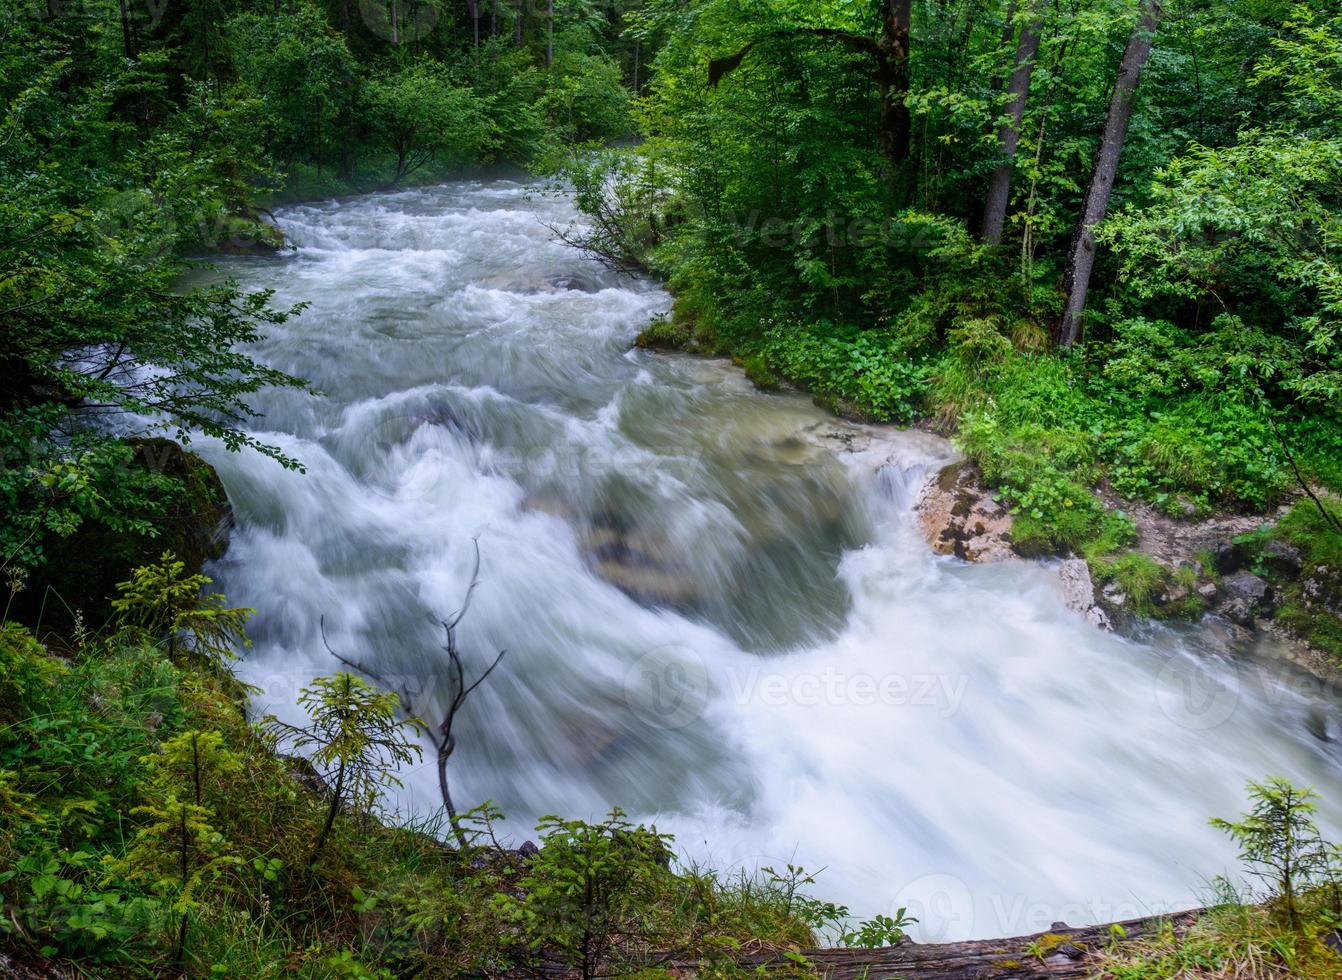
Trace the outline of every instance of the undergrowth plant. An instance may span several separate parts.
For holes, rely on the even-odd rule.
[[[1312,790],[1298,788],[1280,777],[1273,777],[1261,783],[1249,782],[1247,791],[1254,806],[1240,821],[1213,818],[1212,825],[1230,835],[1239,845],[1248,873],[1262,881],[1269,889],[1269,898],[1293,930],[1300,926],[1299,896],[1306,890],[1320,883],[1330,868],[1330,851],[1314,822],[1318,796]]]
[[[236,649],[250,645],[243,628],[254,610],[246,608],[229,608],[222,594],[202,592],[212,581],[203,574],[186,575],[184,562],[170,552],[164,552],[157,564],[135,568],[129,580],[117,584],[121,595],[111,603],[120,624],[145,630],[151,636],[165,640],[170,659],[176,655],[179,644],[194,654],[217,663],[226,663],[236,658]]]
[[[416,723],[399,718],[400,699],[395,693],[380,690],[348,672],[318,678],[302,690],[296,704],[310,715],[307,726],[295,726],[269,714],[262,722],[278,743],[300,751],[311,751],[311,760],[329,784],[330,798],[322,826],[311,848],[308,863],[314,863],[322,852],[340,810],[348,805],[365,812],[374,806],[383,788],[402,785],[395,773],[402,766],[416,762],[421,754],[420,747],[406,737],[406,729],[416,729]]]

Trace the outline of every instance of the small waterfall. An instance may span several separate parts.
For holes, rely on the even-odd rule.
[[[242,676],[262,689],[254,708],[291,714],[298,687],[337,668],[330,647],[429,699],[444,692],[441,621],[463,602],[479,541],[482,579],[459,637],[469,663],[482,667],[505,648],[505,663],[467,705],[451,770],[458,805],[495,800],[519,841],[543,812],[595,818],[614,804],[675,834],[688,856],[731,868],[798,863],[822,873],[817,891],[865,916],[909,906],[924,939],[1001,935],[1195,905],[1210,877],[1235,866],[1235,850],[1206,820],[1241,811],[1243,781],[1275,772],[1326,789],[1336,786],[1338,750],[1309,732],[1308,717],[1333,703],[1206,628],[1153,628],[1133,641],[1098,632],[1064,606],[1056,571],[1044,565],[968,566],[929,554],[909,512],[919,487],[951,453],[944,440],[840,423],[795,394],[761,394],[723,362],[629,350],[634,335],[670,304],[655,284],[619,278],[551,241],[546,225],[570,221],[570,205],[509,182],[459,184],[287,208],[277,216],[300,251],[287,259],[228,258],[215,273],[313,306],[257,348],[264,361],[308,377],[325,395],[266,394],[257,434],[305,462],[306,475],[206,445],[235,505],[239,525],[227,556],[212,570],[234,602],[258,609]],[[438,805],[431,764],[406,775],[398,807],[427,813]],[[1342,810],[1328,802],[1323,822],[1342,827]]]

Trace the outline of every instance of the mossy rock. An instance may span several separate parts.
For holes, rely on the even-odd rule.
[[[1108,560],[1095,560],[1090,563],[1093,578],[1100,587],[1097,596],[1109,614],[1119,616],[1125,614],[1164,620],[1195,620],[1205,612],[1207,607],[1205,597],[1198,589],[1202,580],[1193,568],[1181,565],[1173,567],[1162,564],[1142,552],[1129,552]]]
[[[272,222],[256,215],[246,214],[230,214],[223,219],[216,233],[207,243],[212,249],[223,254],[236,255],[274,255],[288,247],[288,243],[282,230]]]
[[[206,561],[222,558],[233,516],[222,484],[210,464],[168,439],[136,439],[134,463],[179,482],[182,492],[168,503],[163,513],[150,518],[156,533],[151,537],[113,529],[99,520],[86,520],[76,532],[67,538],[50,537],[43,543],[47,561],[31,572],[25,589],[15,599],[10,615],[32,628],[40,637],[68,635],[78,615],[86,627],[99,627],[111,617],[111,601],[117,594],[117,583],[127,580],[132,569],[155,562],[165,551],[173,551],[185,564],[187,574],[197,574]]]
[[[690,326],[673,320],[659,319],[653,321],[636,339],[635,344],[640,348],[654,350],[682,350],[689,346],[693,338],[693,332]]]
[[[744,371],[747,377],[757,388],[767,391],[778,390],[782,385],[782,380],[772,369],[762,355],[756,354],[750,354],[740,357],[734,358],[734,363]]]

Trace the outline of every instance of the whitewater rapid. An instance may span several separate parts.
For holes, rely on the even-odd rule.
[[[253,708],[292,717],[299,687],[340,667],[329,646],[427,699],[444,690],[441,620],[462,604],[479,542],[481,578],[459,636],[469,664],[480,670],[502,649],[506,659],[461,715],[450,773],[458,808],[493,800],[509,817],[502,829],[521,842],[542,813],[599,818],[612,804],[675,835],[685,859],[739,869],[796,864],[820,873],[813,891],[866,917],[908,906],[925,941],[1013,934],[1196,906],[1211,877],[1235,871],[1235,848],[1206,822],[1244,809],[1244,781],[1277,773],[1331,792],[1339,774],[1339,748],[1310,733],[1309,719],[1335,702],[1274,662],[1271,649],[1238,650],[1214,624],[1123,639],[1094,629],[1065,607],[1056,568],[1019,562],[980,568],[930,554],[909,514],[919,482],[952,454],[941,439],[840,423],[797,394],[759,393],[726,363],[630,350],[633,337],[670,304],[656,284],[619,277],[553,241],[549,227],[574,219],[568,202],[501,180],[458,184],[283,208],[277,218],[299,250],[288,258],[225,258],[211,274],[312,304],[256,348],[264,362],[309,378],[321,394],[266,393],[255,434],[304,462],[305,474],[204,443],[228,490],[238,521],[226,557],[210,569],[233,603],[257,609],[240,674],[261,689]],[[434,769],[426,759],[391,805],[422,816],[439,806]],[[1326,800],[1321,822],[1342,827],[1342,809]]]

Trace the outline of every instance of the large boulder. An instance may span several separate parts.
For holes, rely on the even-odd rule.
[[[210,464],[168,439],[138,439],[133,464],[178,480],[185,490],[159,515],[146,515],[156,531],[153,537],[114,529],[95,519],[85,520],[75,533],[65,538],[50,536],[44,543],[45,563],[32,571],[25,590],[16,597],[11,615],[43,636],[67,636],[78,618],[85,626],[97,627],[112,617],[111,601],[118,593],[117,584],[128,579],[132,569],[157,561],[164,551],[172,551],[184,562],[188,574],[198,573],[206,561],[222,557],[233,518],[222,483]]]
[[[966,461],[945,467],[924,489],[915,505],[920,526],[928,543],[938,554],[954,556],[966,561],[984,563],[1000,561],[1016,557],[1012,544],[1013,519],[1010,513],[983,485],[978,470]]]

